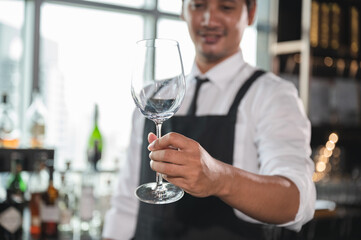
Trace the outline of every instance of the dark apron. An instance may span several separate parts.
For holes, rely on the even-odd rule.
[[[201,240],[205,239],[209,240],[216,239],[228,240],[257,239],[281,239],[281,235],[285,235],[283,232],[274,227],[261,224],[253,224],[239,219],[235,214],[233,208],[226,204],[218,198],[213,196],[202,198],[198,198],[185,193],[182,199],[174,203],[162,205],[157,205],[140,202],[136,230],[134,239],[139,240],[171,240],[176,239]],[[202,146],[212,157],[228,164],[233,164],[233,154],[237,109],[244,95],[255,80],[265,72],[257,70],[241,87],[227,115],[221,116],[175,116],[163,123],[163,132],[168,132],[172,131],[182,134],[199,142]],[[149,132],[155,132],[155,123],[146,119],[143,136],[142,159],[140,178],[140,184],[155,181],[155,172],[149,167],[149,156],[147,136]],[[288,234],[295,233],[291,231],[286,231]]]

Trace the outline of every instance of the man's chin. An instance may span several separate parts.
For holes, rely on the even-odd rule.
[[[207,52],[201,52],[202,58],[203,58],[208,62],[217,62],[221,61],[224,57],[222,54],[211,51]]]

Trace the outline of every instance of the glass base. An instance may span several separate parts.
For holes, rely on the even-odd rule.
[[[135,194],[139,200],[146,203],[155,204],[166,204],[171,203],[177,201],[183,197],[184,193],[184,191],[180,188],[170,183],[164,182],[161,186],[157,186],[156,182],[151,182],[153,183],[147,183],[140,186],[136,189]]]

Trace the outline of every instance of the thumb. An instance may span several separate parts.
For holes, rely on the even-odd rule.
[[[157,138],[157,136],[153,133],[152,132],[148,134],[148,140],[149,144],[156,140]]]

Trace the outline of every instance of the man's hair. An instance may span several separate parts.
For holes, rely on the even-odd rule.
[[[256,0],[246,0],[246,3],[248,11],[254,7],[255,7],[256,3]]]
[[[252,8],[255,7],[256,3],[257,0],[246,0],[246,3],[248,11]],[[184,2],[184,0],[181,1]]]

